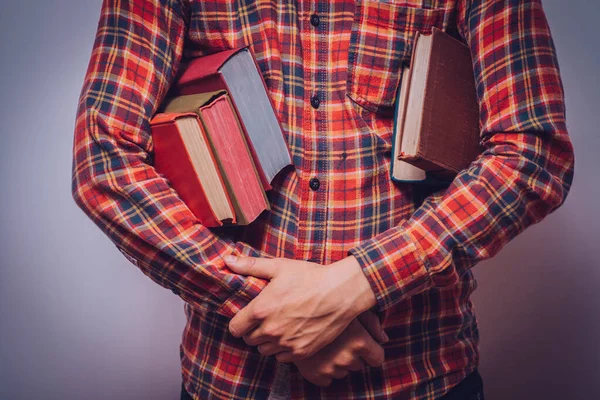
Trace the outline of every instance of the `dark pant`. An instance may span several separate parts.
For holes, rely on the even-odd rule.
[[[477,370],[476,370],[468,376],[439,400],[484,400],[483,389],[483,382],[481,377]],[[181,400],[193,400],[192,398],[182,385],[181,396]]]
[[[484,400],[483,387],[483,381],[477,370],[469,375],[439,400]]]

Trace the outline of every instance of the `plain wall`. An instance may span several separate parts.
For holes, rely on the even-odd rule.
[[[71,153],[75,111],[96,28],[101,1],[97,0],[36,1],[3,3],[0,13],[0,53],[2,57],[0,80],[0,194],[0,399],[149,399],[177,399],[180,383],[178,347],[184,322],[182,302],[170,292],[154,284],[119,254],[109,241],[75,205],[70,196]],[[481,330],[481,367],[488,400],[525,399],[600,399],[600,350],[597,343],[600,336],[600,294],[599,229],[600,169],[599,101],[600,37],[594,25],[600,21],[600,5],[594,0],[545,0],[544,4],[556,44],[567,98],[568,127],[576,150],[576,169],[574,185],[564,207],[511,242],[497,257],[474,268],[480,284],[474,298]]]

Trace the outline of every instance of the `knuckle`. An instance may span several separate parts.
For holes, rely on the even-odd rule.
[[[268,309],[265,307],[259,304],[258,304],[252,309],[251,313],[251,317],[254,319],[261,320],[265,319],[268,315]]]
[[[367,350],[367,345],[366,341],[362,338],[357,338],[354,343],[354,348],[358,351],[362,351]]]
[[[244,259],[245,266],[247,275],[254,275],[255,271],[257,267],[257,258],[253,257],[248,257]]]
[[[263,329],[263,334],[269,337],[273,338],[278,337],[280,333],[280,329],[276,326],[271,324],[267,324]]]
[[[306,349],[302,348],[300,349],[294,349],[292,353],[295,358],[302,359],[306,358],[309,355]]]
[[[255,268],[256,264],[256,258],[252,257],[248,257],[250,258],[246,258],[246,264],[249,272],[250,272]]]
[[[322,375],[326,377],[330,377],[334,374],[335,370],[335,368],[331,365],[326,365],[322,367],[320,371]]]
[[[354,363],[354,358],[349,356],[343,356],[337,363],[337,364],[339,367],[346,368],[352,366]]]

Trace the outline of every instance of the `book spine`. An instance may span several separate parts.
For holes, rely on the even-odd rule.
[[[251,163],[256,177],[261,184],[263,189],[262,192],[264,200],[268,210],[270,210],[270,205],[267,196],[265,192],[272,188],[260,166],[256,152],[250,141],[248,136],[240,119],[239,114],[233,103],[229,94],[226,94],[227,103],[237,123],[238,129],[242,136],[242,141],[245,146],[246,153],[250,155],[251,159]]]
[[[252,56],[255,66],[260,75],[263,86],[267,94],[267,96],[270,102],[280,129],[282,133],[284,132],[283,127],[279,118],[276,111],[275,104],[270,94],[259,65],[251,47],[248,47],[248,50]],[[292,160],[291,152],[290,152],[288,147],[286,146],[288,153],[289,159]]]
[[[240,225],[246,225],[252,222],[263,211],[269,207],[267,198],[256,171],[254,163],[246,145],[244,133],[239,129],[239,125],[235,111],[228,99],[228,95],[224,95],[199,108],[198,113],[201,122],[205,129],[206,135],[216,159],[218,167],[224,179],[226,187]],[[238,127],[237,131],[234,127]]]
[[[260,178],[260,180],[264,190],[267,191],[272,189],[271,183],[268,179],[263,169],[259,159],[258,155],[251,139],[244,124],[243,123],[234,99],[230,96],[228,96],[233,109],[241,127],[253,160],[255,166]],[[228,94],[230,93],[229,87],[227,85],[224,79],[222,79],[223,84]]]

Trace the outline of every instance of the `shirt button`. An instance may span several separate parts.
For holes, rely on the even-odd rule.
[[[314,14],[310,17],[310,22],[314,27],[318,27],[320,23],[320,19],[318,15]]]
[[[314,191],[318,190],[320,186],[320,181],[316,178],[312,178],[309,182],[309,187]]]
[[[314,109],[318,109],[320,105],[320,101],[317,95],[315,95],[311,98],[310,103],[311,101],[311,105]]]

